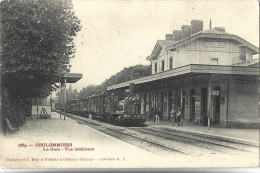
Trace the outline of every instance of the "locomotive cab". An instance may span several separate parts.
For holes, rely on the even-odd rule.
[[[135,97],[127,97],[119,101],[118,102],[118,97],[112,95],[106,98],[105,107],[106,113],[108,113],[108,118],[107,118],[109,122],[119,125],[131,125],[142,124],[146,121],[145,118],[142,117],[139,110],[140,110],[140,104],[139,100]]]

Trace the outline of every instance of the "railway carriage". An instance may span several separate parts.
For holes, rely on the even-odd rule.
[[[66,112],[78,114],[79,112],[79,100],[77,99],[73,99],[73,100],[66,102]]]
[[[87,118],[89,114],[92,114],[92,118],[97,120],[111,123],[117,125],[137,125],[145,123],[146,119],[141,116],[140,111],[140,103],[138,99],[134,97],[126,97],[122,96],[120,97],[113,94],[113,93],[109,95],[107,92],[100,94],[96,94],[91,96],[86,99],[80,99],[82,100],[75,99],[66,103],[66,110],[67,112],[76,114]]]
[[[86,99],[80,99],[79,102],[79,110],[78,114],[84,117],[87,117],[88,115],[88,111],[89,107],[88,109],[89,101],[89,99],[88,98]]]

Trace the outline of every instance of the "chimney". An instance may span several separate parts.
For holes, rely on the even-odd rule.
[[[181,30],[174,30],[173,33],[173,41],[180,41],[181,39],[181,32],[182,34]]]
[[[189,25],[182,25],[181,29],[182,29],[181,39],[183,39],[187,38],[191,36],[191,26]]]
[[[225,28],[223,27],[214,27],[214,29],[222,32],[225,32]]]
[[[201,20],[191,20],[191,33],[192,35],[199,32],[203,30],[203,21]]]
[[[168,40],[172,41],[173,39],[173,34],[166,34],[165,37],[166,40]]]

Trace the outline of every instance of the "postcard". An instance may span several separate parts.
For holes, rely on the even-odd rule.
[[[1,169],[93,168],[254,168],[259,166],[259,90],[259,3],[254,0],[231,1],[217,0],[201,0],[197,1],[181,0],[96,0],[19,0],[15,1],[1,0],[0,45],[1,116],[0,165]]]

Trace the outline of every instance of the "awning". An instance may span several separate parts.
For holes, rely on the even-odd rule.
[[[66,83],[75,83],[82,78],[82,74],[76,73],[66,73],[63,77],[63,79],[66,79]]]
[[[107,87],[107,90],[112,90],[130,86],[130,83],[137,84],[147,83],[150,82],[172,77],[183,75],[194,74],[218,74],[235,75],[239,75],[258,76],[259,74],[259,69],[258,67],[240,66],[234,66],[218,65],[214,65],[194,64],[191,64],[184,66],[163,72],[155,74],[145,77],[133,80],[118,84]]]

